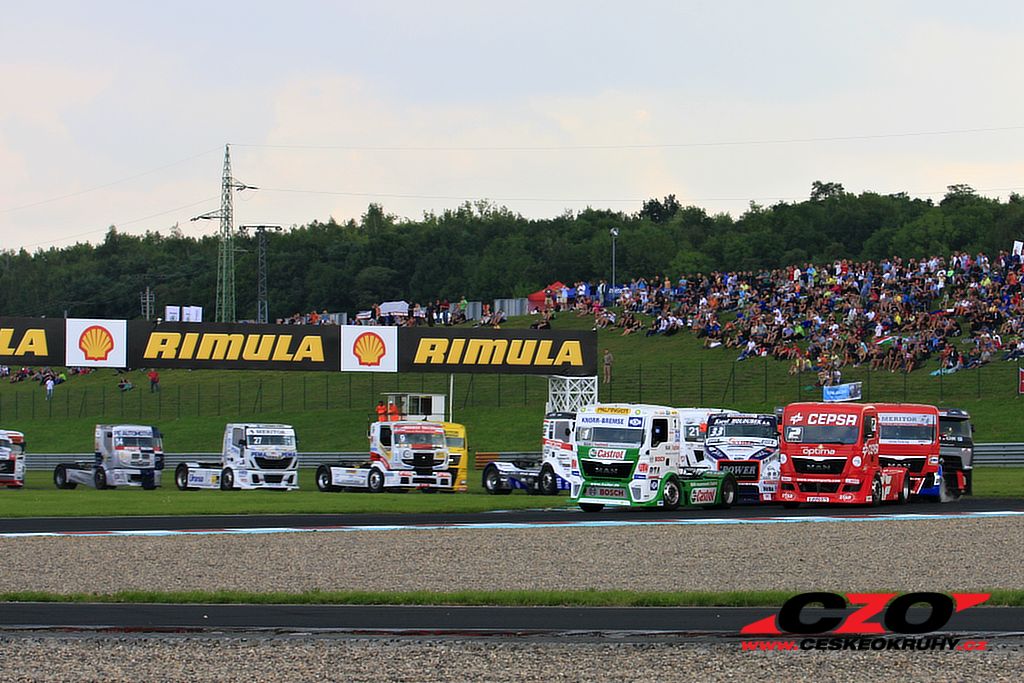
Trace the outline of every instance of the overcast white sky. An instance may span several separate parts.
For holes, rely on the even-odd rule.
[[[948,184],[968,183],[989,197],[1024,191],[1024,2],[855,2],[524,1],[505,3],[462,0],[347,2],[176,2],[89,2],[5,3],[0,37],[0,248],[40,249],[102,239],[109,224],[131,233],[169,230],[176,222],[191,235],[215,233],[216,221],[189,222],[189,217],[218,208],[224,144],[232,143],[233,176],[262,190],[235,195],[236,224],[262,222],[287,225],[360,216],[372,200],[392,214],[414,218],[473,199],[488,198],[530,217],[546,217],[589,206],[636,212],[644,199],[673,193],[684,203],[740,215],[749,203],[804,199],[813,180],[839,181],[850,191],[906,192],[940,198]]]

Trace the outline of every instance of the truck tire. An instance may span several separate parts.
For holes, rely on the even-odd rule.
[[[222,470],[220,485],[221,490],[226,491],[235,490],[234,481],[234,474],[232,469],[227,467]]]
[[[68,490],[76,488],[77,484],[69,481],[67,474],[67,469],[65,465],[61,464],[56,466],[53,476],[55,486],[59,489]]]
[[[367,488],[372,493],[382,493],[385,489],[385,478],[383,473],[379,470],[375,468],[371,468],[367,477]]]
[[[601,511],[604,507],[604,505],[599,503],[579,503],[580,509],[585,512],[597,512]]]
[[[322,465],[318,467],[316,474],[316,484],[319,491],[324,492],[335,492],[340,490],[340,487],[333,486],[329,467]]]
[[[483,487],[487,493],[494,495],[506,495],[511,493],[511,488],[505,488],[501,486],[500,474],[497,468],[492,465],[488,465],[485,469],[483,474],[482,483]]]
[[[188,466],[184,463],[180,463],[175,470],[175,483],[177,488],[182,491],[193,490],[197,490],[194,488],[188,488]]]
[[[106,474],[105,470],[101,467],[96,467],[94,470],[94,485],[97,490],[103,490],[109,488],[108,486]]]
[[[738,493],[738,486],[734,477],[731,474],[724,477],[720,491],[719,498],[719,503],[711,507],[715,509],[728,509],[736,502]]]
[[[665,483],[662,494],[662,499],[664,503],[663,509],[669,511],[673,511],[678,509],[682,501],[682,489],[678,479],[673,475],[668,478]]]
[[[882,495],[883,489],[880,477],[876,476],[873,480],[871,489],[872,495],[872,500],[870,504],[873,508],[879,506],[882,502]]]
[[[538,480],[538,490],[543,495],[557,495],[559,491],[558,484],[558,477],[550,466],[545,465],[541,470]]]
[[[910,498],[910,476],[904,476],[903,482],[896,504],[903,505],[908,503]]]
[[[955,474],[953,471],[952,476],[943,475],[942,482],[942,495],[940,498],[944,497],[948,501],[954,501],[958,500],[964,492],[957,489]],[[969,485],[965,477],[965,488]],[[969,475],[969,471],[964,473]]]

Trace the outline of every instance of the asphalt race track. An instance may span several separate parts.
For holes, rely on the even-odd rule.
[[[659,608],[406,606],[134,604],[78,603],[8,603],[0,605],[0,631],[27,630],[66,630],[187,633],[274,631],[278,633],[301,632],[330,635],[457,636],[583,637],[599,633],[637,639],[665,636],[687,638],[720,635],[735,636],[743,626],[778,612],[772,608],[663,607]],[[1018,635],[1024,630],[1024,607],[979,607],[955,614],[939,632],[952,633]],[[805,610],[808,622],[820,616],[850,614],[852,610]],[[927,615],[925,610],[910,610],[911,621],[923,621]]]
[[[960,514],[1010,512],[1024,513],[1024,498],[965,498],[953,503],[914,503],[904,506],[885,506],[873,507],[805,506],[791,511],[780,506],[738,505],[728,509],[707,510],[698,508],[686,508],[673,512],[656,509],[646,510],[607,509],[597,513],[585,513],[575,508],[535,509],[470,513],[380,514],[223,515],[183,516],[9,518],[0,519],[0,534],[45,533],[81,533],[115,531],[197,531],[230,529],[309,530],[337,527],[397,527],[510,524],[539,525],[558,523],[600,522],[653,523],[668,520],[736,519],[750,520],[810,518],[868,518],[879,515],[947,516]]]

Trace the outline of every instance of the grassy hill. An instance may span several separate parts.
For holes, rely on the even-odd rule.
[[[126,373],[136,387],[125,394],[117,389],[118,374],[111,370],[101,370],[57,386],[53,402],[44,401],[44,390],[37,384],[0,382],[0,426],[26,432],[32,452],[86,452],[91,450],[92,426],[100,421],[157,423],[164,431],[169,452],[218,451],[223,425],[229,421],[279,421],[296,425],[302,451],[356,451],[365,448],[365,428],[381,392],[398,390],[448,393],[448,376],[440,374],[307,373],[218,371],[161,371],[161,392],[150,393],[144,371]],[[787,364],[761,358],[735,362],[738,352],[723,349],[705,350],[689,332],[667,337],[620,336],[617,331],[599,332],[599,348],[610,348],[615,358],[612,384],[601,386],[601,400],[653,402],[679,406],[698,405],[767,411],[794,400],[818,400],[821,394],[813,375],[790,376]],[[973,413],[981,441],[1024,441],[1024,422],[1019,417],[1015,363],[995,362],[985,367],[944,377],[929,376],[932,367],[905,375],[847,368],[844,381],[863,381],[866,400],[915,401],[962,407]],[[457,375],[453,400],[455,420],[468,424],[472,450],[539,450],[539,427],[548,388],[545,378],[489,375]],[[569,314],[560,315],[554,323],[555,329],[588,329],[592,321]],[[512,320],[506,327],[528,327],[531,317]]]

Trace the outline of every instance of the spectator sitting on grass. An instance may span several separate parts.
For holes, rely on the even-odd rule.
[[[129,391],[133,389],[133,384],[125,378],[123,376],[118,383],[118,387],[120,391],[125,392]]]

